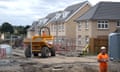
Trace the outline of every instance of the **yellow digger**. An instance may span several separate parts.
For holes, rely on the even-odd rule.
[[[26,45],[25,52],[24,50],[25,54],[25,57],[29,58],[30,57],[33,55],[35,56],[39,56],[40,52],[41,53],[41,57],[44,58],[51,56],[55,56],[56,55],[55,52],[55,48],[53,46],[53,42],[54,38],[50,33],[50,29],[47,27],[41,27],[39,33],[39,35],[37,36],[32,36],[32,38],[30,39],[25,38],[23,43]],[[46,31],[46,35],[45,33]]]

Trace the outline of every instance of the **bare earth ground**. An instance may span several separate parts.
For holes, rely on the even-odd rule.
[[[91,56],[75,57],[67,57],[59,55],[55,56],[57,57],[41,58],[40,57],[26,58],[24,56],[24,51],[20,49],[14,49],[13,51],[13,55],[9,58],[1,59],[0,62],[0,72],[98,72],[98,63],[96,57],[97,56]],[[118,63],[109,62],[109,72],[120,72],[120,71],[118,67],[120,67],[120,63],[116,62]]]

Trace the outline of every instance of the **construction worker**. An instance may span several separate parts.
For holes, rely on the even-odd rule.
[[[42,31],[42,36],[46,36],[46,35],[45,31]]]
[[[108,54],[106,52],[106,47],[102,46],[101,48],[101,52],[99,53],[97,57],[99,64],[99,69],[100,71],[98,72],[107,72],[108,64],[107,65],[108,59]]]

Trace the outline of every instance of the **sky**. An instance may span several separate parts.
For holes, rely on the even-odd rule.
[[[28,25],[32,25],[33,21],[35,21],[46,16],[50,13],[55,12],[60,10],[64,10],[67,6],[78,3],[85,1],[87,0],[1,0],[0,1],[0,25],[2,25],[2,23],[7,22],[8,22],[13,25],[19,26],[20,25],[24,26]],[[97,3],[101,1],[109,1],[120,2],[119,0],[88,0],[91,4],[91,5],[95,5]]]

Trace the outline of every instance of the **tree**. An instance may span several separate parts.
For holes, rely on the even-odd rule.
[[[29,28],[31,27],[28,25],[24,27],[25,34],[27,34],[28,27]]]
[[[24,26],[18,26],[17,29],[19,34],[24,34]]]
[[[3,33],[7,33],[8,32],[12,34],[13,32],[14,34],[14,30],[13,27],[10,23],[6,22],[4,22],[1,27],[1,32]]]
[[[15,34],[20,35],[26,35],[27,31],[27,30],[30,26],[28,24],[27,26],[23,27],[25,26],[14,26]]]

